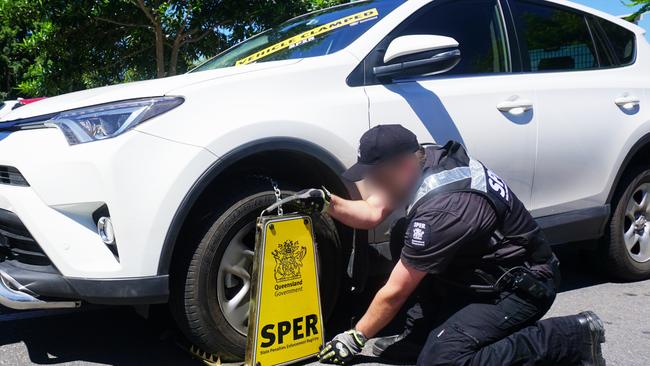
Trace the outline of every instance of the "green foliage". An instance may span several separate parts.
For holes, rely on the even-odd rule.
[[[200,60],[213,55],[268,27],[300,14],[349,1],[345,0],[300,0],[296,1],[266,0],[0,0],[0,98],[4,97],[53,95],[105,85],[172,75],[185,72]]]
[[[639,10],[637,12],[630,16],[630,20],[632,20],[643,14],[647,12],[650,12],[650,0],[630,0],[626,2],[627,5],[633,7],[640,6]]]

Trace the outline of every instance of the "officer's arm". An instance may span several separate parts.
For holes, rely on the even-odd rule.
[[[400,260],[394,268],[388,281],[377,293],[366,313],[357,324],[355,329],[361,332],[365,337],[369,338],[373,337],[393,319],[405,302],[417,287],[427,273],[413,269],[407,266]]]
[[[362,200],[347,200],[336,195],[332,195],[328,214],[335,219],[346,225],[357,229],[368,230],[378,226],[390,214],[392,210],[387,200],[378,194],[373,194]]]

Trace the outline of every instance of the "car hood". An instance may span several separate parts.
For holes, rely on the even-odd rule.
[[[300,60],[287,60],[262,63],[185,74],[172,77],[136,82],[127,83],[85,90],[46,99],[19,108],[0,118],[0,122],[29,118],[56,113],[61,111],[129,99],[160,96],[172,94],[174,90],[207,81],[245,73],[257,72],[264,70],[281,67],[297,63]]]

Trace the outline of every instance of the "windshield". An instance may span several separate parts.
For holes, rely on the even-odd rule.
[[[405,2],[405,0],[375,0],[358,2],[313,13],[290,20],[275,28],[262,33],[239,44],[192,70],[194,72],[261,62],[295,59],[327,55],[338,51],[346,47],[363,34],[386,15]]]

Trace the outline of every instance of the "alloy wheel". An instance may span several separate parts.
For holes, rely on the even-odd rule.
[[[217,279],[217,291],[218,303],[227,321],[236,331],[245,336],[247,334],[248,326],[250,295],[251,279],[254,251],[255,223],[251,222],[240,229],[233,237],[229,243],[224,253],[218,270]]]
[[[625,245],[628,253],[633,260],[640,263],[646,262],[650,260],[650,183],[643,183],[637,187],[632,195],[631,195],[625,210],[625,216],[623,228],[623,236]]]

